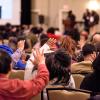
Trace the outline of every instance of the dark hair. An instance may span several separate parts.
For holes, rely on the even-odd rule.
[[[99,72],[100,72],[100,52],[99,54],[94,61],[93,60],[92,66],[94,70],[94,71]]]
[[[33,27],[31,30],[32,33],[35,34],[39,34],[43,32],[43,28],[39,27]]]
[[[80,40],[80,34],[77,28],[76,28],[74,29],[73,29],[69,31],[65,31],[64,34],[69,36],[74,40],[77,42]]]
[[[40,46],[42,46],[47,42],[49,38],[46,34],[42,34],[41,36],[40,34]]]
[[[50,27],[49,29],[48,27],[47,33],[55,34],[55,28],[54,27]]]
[[[93,53],[95,50],[96,52],[96,49],[94,45],[89,43],[87,43],[83,46],[82,50],[83,56],[86,56]]]
[[[53,78],[57,78],[57,82],[56,80],[55,84],[61,82],[62,83],[66,83],[64,84],[68,83],[70,76],[70,72],[69,68],[71,63],[71,57],[65,52],[67,51],[65,51],[61,49],[53,53],[51,54],[53,55],[48,55],[50,56],[46,57],[46,64],[48,69],[50,73],[50,80],[55,79]]]
[[[12,60],[9,54],[3,50],[0,50],[0,73],[3,74],[7,74],[11,69],[11,62]]]

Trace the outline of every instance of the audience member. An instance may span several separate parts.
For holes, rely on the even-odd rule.
[[[98,92],[99,94],[100,90],[100,53],[93,62],[92,64],[93,72],[94,73],[89,74],[86,76],[81,84],[80,88],[83,89],[91,91],[95,93]]]
[[[11,63],[12,61],[10,55],[6,52],[2,50],[0,50],[0,100],[15,100],[13,99],[20,100],[29,100],[34,96],[41,92],[48,82],[49,78],[49,74],[47,69],[45,65],[45,60],[43,52],[41,54],[38,49],[37,51],[36,49],[36,53],[34,55],[34,59],[37,65],[38,65],[37,68],[38,70],[36,78],[34,78],[31,80],[27,81],[27,80],[25,81],[17,79],[8,79],[8,77],[7,77],[9,73],[11,70]]]
[[[75,84],[72,76],[70,70],[71,60],[71,56],[70,58],[69,54],[67,54],[65,50],[61,49],[59,49],[53,53],[52,52],[52,56],[51,54],[46,57],[46,64],[50,74],[50,83],[48,84],[55,85],[61,85],[66,86],[71,88],[75,88]]]
[[[27,80],[28,80],[32,79],[33,75],[35,77],[37,73],[37,70],[36,69],[37,69],[35,65],[34,67],[32,60],[34,60],[33,52],[32,54],[31,52],[30,57],[27,62],[26,64],[25,71],[24,79]],[[39,47],[41,52],[41,50],[44,50],[44,54],[47,54],[55,51],[51,50],[50,50],[53,46],[54,44],[55,46],[56,40],[54,39],[49,39],[42,47]],[[35,71],[33,70],[35,69]],[[34,48],[33,47],[33,49],[34,49]],[[34,71],[34,74],[33,72]]]
[[[85,31],[81,32],[80,33],[80,41],[79,39],[78,44],[81,51],[82,49],[82,48],[85,44],[87,41],[88,37],[88,33]]]
[[[16,64],[19,60],[22,54],[24,47],[24,42],[26,41],[22,40],[23,41],[19,41],[17,46],[18,48],[14,53],[13,51],[9,46],[5,45],[0,45],[0,49],[6,51],[12,58],[13,63],[12,61],[13,66],[12,67],[14,68]]]
[[[71,56],[72,60],[72,62],[76,62],[75,56],[76,42],[69,36],[63,36],[61,39],[60,44],[60,48],[61,48],[65,49],[67,53]]]
[[[40,46],[43,46],[49,39],[49,37],[45,34],[41,34],[40,37]]]
[[[69,36],[77,43],[80,39],[80,34],[77,28],[73,28],[75,29],[71,29],[70,31],[66,31],[65,30],[64,35],[68,35]]]
[[[59,29],[58,28],[50,27],[50,29],[49,27],[47,31],[47,35],[49,38],[53,38],[58,40],[60,38],[61,34],[55,34]]]
[[[92,63],[96,57],[96,50],[94,45],[92,44],[88,44],[88,43],[84,45],[82,49],[83,61],[77,63],[73,63],[71,66],[71,69],[72,73],[76,73],[87,74],[92,72],[93,70],[91,66],[92,66]]]

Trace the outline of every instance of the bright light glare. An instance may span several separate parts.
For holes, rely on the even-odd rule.
[[[100,9],[100,3],[96,0],[90,0],[87,5],[87,8],[91,10],[96,10]]]

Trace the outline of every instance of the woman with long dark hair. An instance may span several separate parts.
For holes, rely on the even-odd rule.
[[[62,85],[67,86],[71,88],[75,88],[75,87],[74,81],[71,75],[70,69],[71,61],[71,56],[70,58],[69,54],[67,54],[65,50],[61,49],[58,50],[47,57],[46,58],[46,65],[49,71],[50,75],[50,84],[53,85]]]

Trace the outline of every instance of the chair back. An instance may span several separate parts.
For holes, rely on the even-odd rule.
[[[85,76],[81,74],[72,74],[73,77],[75,82],[75,86],[78,90],[80,87],[80,85],[83,80]]]
[[[41,100],[41,93],[33,97],[32,98],[31,100]]]
[[[90,98],[90,93],[92,92],[89,91],[83,91],[79,89],[80,90],[74,89],[60,88],[52,88],[50,89],[51,88],[47,89],[47,92],[48,100],[88,100],[89,96]]]
[[[19,79],[24,80],[24,72],[26,71],[22,70],[12,70],[10,73],[9,78],[12,79],[18,78]]]

